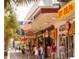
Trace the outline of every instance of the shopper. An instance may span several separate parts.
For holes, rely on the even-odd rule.
[[[42,45],[40,45],[39,50],[39,55],[40,59],[44,59],[44,51]]]
[[[34,50],[34,59],[38,59],[38,49],[35,45]]]
[[[64,44],[61,44],[59,50],[60,48],[60,59],[65,59],[65,48]]]
[[[21,49],[22,54],[25,54],[25,49],[23,45],[20,45],[19,48],[20,51]]]
[[[21,49],[23,55],[24,53],[25,55],[25,48],[24,47]]]
[[[26,59],[29,59],[30,57],[30,50],[28,45],[27,44],[25,49]]]
[[[51,48],[51,59],[56,59],[56,47],[55,43],[52,43]]]

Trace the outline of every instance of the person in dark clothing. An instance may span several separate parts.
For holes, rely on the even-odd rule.
[[[48,57],[47,52],[47,44],[48,46],[47,42],[47,38],[45,38],[45,57],[47,58]]]
[[[23,47],[22,52],[22,54],[25,54],[25,49]]]
[[[48,54],[47,49],[48,51],[47,47],[50,46],[51,46],[52,41],[50,40],[53,40],[49,37],[48,37],[46,38],[45,39],[45,56],[47,59],[48,56]]]
[[[22,52],[22,54],[25,54],[25,50],[24,46],[21,46],[20,49]]]
[[[42,44],[40,44],[39,51],[39,55],[40,59],[44,59],[44,52]]]

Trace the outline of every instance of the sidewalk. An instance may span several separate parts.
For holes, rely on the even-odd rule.
[[[13,49],[9,49],[7,58],[4,59],[27,59],[27,57],[24,53],[24,56],[21,52],[21,51]],[[34,59],[34,56],[32,54],[29,59]],[[51,59],[49,58],[44,58],[47,59]],[[5,57],[6,57],[6,56],[5,55]]]

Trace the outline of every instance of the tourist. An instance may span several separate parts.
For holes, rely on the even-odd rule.
[[[25,50],[26,58],[29,59],[30,57],[30,50],[28,45],[26,45]]]
[[[64,44],[61,44],[59,49],[60,51],[60,59],[65,59],[65,48]]]
[[[56,47],[55,43],[52,43],[51,48],[51,59],[55,59],[56,57],[55,58],[56,54]]]
[[[44,53],[42,45],[40,45],[39,50],[39,55],[40,59],[44,59]]]
[[[38,49],[35,45],[34,50],[34,59],[38,59]]]

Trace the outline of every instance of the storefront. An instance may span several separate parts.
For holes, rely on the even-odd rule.
[[[24,36],[21,36],[19,39],[20,44],[25,45],[25,41],[26,41]]]
[[[49,43],[50,39],[48,36],[49,36],[48,31],[47,29],[40,31],[37,33],[38,45],[38,47],[41,43],[44,49],[45,57],[48,57],[49,56],[48,52],[49,50],[48,46],[49,48],[50,42]]]
[[[56,49],[57,47],[57,28],[51,28],[49,32],[50,34],[51,42],[52,43],[50,44],[55,43]],[[56,55],[55,56],[57,56],[57,48],[56,51]],[[51,53],[50,52],[50,54],[51,54]],[[56,57],[56,58],[57,58],[58,57]]]
[[[66,29],[66,24],[64,24],[60,26],[59,29],[59,33],[60,31],[59,35],[59,49],[61,46],[63,44],[65,48],[64,54],[65,52],[65,58],[67,59],[67,55],[68,57],[67,53],[68,49],[67,51],[68,46],[68,42],[66,41],[68,41],[67,36],[66,32],[67,34]],[[59,50],[59,55],[61,59],[62,55],[60,53],[61,53],[60,48]]]
[[[69,31],[68,40],[68,56],[70,57],[74,57],[74,46],[75,42],[74,44],[75,40],[74,41],[75,37],[74,39],[75,35],[75,21],[72,21],[71,26]]]
[[[36,45],[40,46],[40,43],[44,48],[44,43],[43,34],[40,30],[37,34],[37,36],[36,36],[38,44]]]
[[[75,30],[75,20],[73,23],[67,22],[59,27],[59,46],[62,44],[64,44],[65,50],[65,54],[66,58],[69,58],[74,56],[74,42]]]
[[[52,38],[52,43],[55,43],[57,46],[57,29],[55,28],[53,29],[51,29],[50,32],[50,38]]]
[[[61,44],[64,44],[65,50],[65,57],[66,59],[70,58],[74,56],[74,43],[75,29],[75,9],[74,5],[75,7],[74,1],[70,1],[70,2],[58,11],[59,15],[58,19],[61,21],[63,20],[66,21],[65,23],[60,26],[59,27],[59,48]],[[59,59],[61,57],[60,52],[59,50]]]
[[[44,49],[45,57],[50,57],[50,48],[52,43],[54,42],[56,45],[56,40],[57,42],[56,37],[57,37],[56,34],[57,36],[56,32],[57,34],[56,29],[55,30],[53,26],[51,26],[47,28],[36,33],[37,43],[38,43],[37,46],[38,46],[38,48],[41,43]]]

